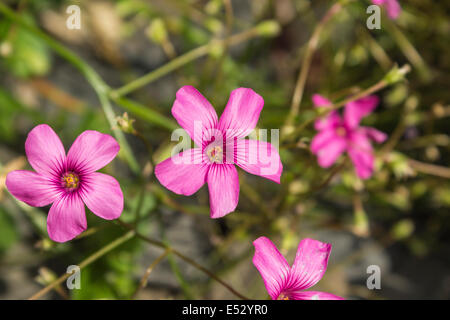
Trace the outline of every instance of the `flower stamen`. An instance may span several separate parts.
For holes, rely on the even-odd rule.
[[[277,300],[290,300],[288,295],[284,293],[282,293],[278,296]]]
[[[62,179],[62,186],[67,189],[69,190],[73,190],[78,188],[79,184],[79,176],[76,174],[72,172],[68,172],[68,173],[63,174]]]
[[[220,146],[216,146],[211,146],[207,148],[206,153],[211,163],[222,163],[223,159],[223,148]]]

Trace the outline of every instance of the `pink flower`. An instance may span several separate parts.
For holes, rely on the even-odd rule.
[[[348,153],[356,169],[358,176],[363,179],[369,178],[373,174],[374,158],[371,140],[381,143],[386,140],[387,135],[373,128],[359,126],[360,120],[372,112],[375,108],[380,100],[375,96],[369,96],[349,103],[345,107],[343,120],[337,111],[333,111],[325,117],[316,121],[315,127],[319,132],[313,139],[311,145],[311,151],[318,156],[318,162],[320,166],[326,168],[331,166],[344,151]],[[325,107],[333,104],[330,101],[317,94],[313,96],[313,102],[316,107]]]
[[[384,6],[388,14],[391,19],[395,19],[399,16],[401,12],[401,8],[397,0],[372,0],[372,3],[376,5],[383,6]]]
[[[6,186],[13,196],[31,206],[38,207],[46,206],[52,203],[47,219],[47,228],[49,236],[52,240],[59,242],[65,242],[74,238],[87,228],[84,204],[95,214],[104,219],[111,220],[119,217],[123,209],[123,195],[119,183],[111,176],[96,172],[114,159],[120,148],[115,139],[108,135],[93,131],[86,131],[79,135],[66,155],[64,148],[58,136],[47,124],[37,125],[29,134],[25,144],[25,149],[29,163],[36,172],[20,170],[10,172],[6,179]]]
[[[314,286],[323,276],[326,270],[329,256],[331,251],[331,245],[312,239],[305,239],[301,241],[298,247],[294,263],[291,268],[286,260],[273,243],[267,237],[260,237],[253,242],[255,249],[255,253],[253,259],[253,263],[260,273],[263,279],[266,288],[270,296],[274,300],[342,300],[343,298],[328,293],[315,291],[303,291]]]
[[[257,94],[251,89],[241,88],[232,91],[226,107],[219,121],[215,111],[211,104],[193,86],[185,86],[178,90],[172,109],[172,114],[178,122],[187,132],[198,147],[184,151],[158,164],[155,168],[155,174],[161,184],[175,193],[189,196],[199,190],[206,181],[208,185],[210,198],[210,214],[212,218],[220,218],[235,210],[239,197],[239,184],[238,173],[234,163],[251,174],[255,174],[279,183],[282,170],[282,166],[278,152],[271,144],[263,141],[243,139],[252,132],[258,121],[264,102],[261,96]]]

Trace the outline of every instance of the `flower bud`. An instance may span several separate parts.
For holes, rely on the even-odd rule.
[[[280,26],[278,22],[274,20],[267,20],[262,22],[256,26],[258,34],[265,37],[272,37],[278,35],[281,30]]]

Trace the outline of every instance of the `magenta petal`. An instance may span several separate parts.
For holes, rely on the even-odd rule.
[[[209,168],[207,179],[210,201],[210,214],[211,218],[220,218],[234,211],[237,206],[239,198],[239,180],[237,170],[235,166],[230,164],[212,164]]]
[[[155,166],[155,174],[160,183],[168,189],[175,193],[190,196],[199,190],[206,181],[206,175],[208,171],[208,165],[201,159],[203,158],[201,149],[197,148],[184,151],[173,157],[165,160]]]
[[[283,168],[278,151],[270,143],[262,141],[242,139],[244,140],[238,140],[236,144],[236,164],[249,173],[261,176],[280,184],[280,179]]]
[[[264,104],[264,101],[262,97],[251,89],[245,88],[239,88],[232,91],[225,109],[219,120],[218,129],[222,131],[226,135],[227,139],[235,137],[242,138],[250,134],[256,126],[262,109]]]
[[[336,130],[332,129],[327,129],[321,131],[315,135],[311,142],[310,148],[313,153],[316,154],[319,150],[325,146],[331,141],[340,137],[336,134]]]
[[[319,94],[315,94],[312,96],[312,100],[315,107],[323,107],[332,106],[332,102],[330,100]]]
[[[290,294],[289,297],[294,300],[344,300],[343,298],[329,293],[316,291],[304,291],[302,292],[295,292]]]
[[[281,292],[285,289],[285,285],[289,277],[290,268],[286,260],[273,243],[267,237],[260,237],[253,242],[255,249],[255,253],[253,259],[253,263],[260,273],[265,285],[267,291],[272,299],[277,299]]]
[[[332,111],[326,116],[317,119],[314,124],[314,128],[317,130],[330,130],[339,126],[342,122],[341,118],[337,111]]]
[[[56,200],[50,209],[47,219],[47,228],[50,239],[57,242],[65,242],[71,240],[84,231],[87,227],[84,205],[80,197],[75,194],[67,194]]]
[[[387,12],[389,17],[392,19],[395,19],[400,15],[401,11],[401,7],[398,2],[397,0],[372,0],[372,3],[376,4],[381,6],[381,5],[385,6]]]
[[[58,175],[65,162],[66,156],[63,144],[51,127],[45,124],[41,124],[32,129],[28,135],[25,145],[25,149],[29,163],[37,173],[53,178]]]
[[[295,291],[307,289],[315,285],[323,276],[326,270],[329,256],[331,251],[331,245],[326,243],[311,239],[305,239],[300,242],[297,251],[296,257],[292,267],[288,286],[291,290]]]
[[[319,165],[324,168],[327,168],[334,164],[337,159],[347,148],[347,142],[343,137],[335,136],[331,138],[320,147],[315,147],[313,152],[317,154],[318,160]]]
[[[386,8],[388,15],[391,19],[397,19],[401,12],[401,8],[397,0],[387,0],[386,4]]]
[[[6,186],[10,193],[19,200],[24,202],[29,205],[35,207],[40,207],[48,205],[56,200],[61,195],[61,191],[55,182],[46,177],[30,171],[18,170],[20,171],[13,171],[8,174],[6,178]]]
[[[365,131],[359,131],[353,133],[351,137],[351,145],[348,149],[348,153],[355,167],[357,173],[360,178],[365,179],[369,178],[372,175],[374,164],[373,148],[372,147],[370,141],[364,132]]]
[[[375,141],[375,142],[380,143],[384,142],[387,138],[388,136],[384,133],[374,128],[368,127],[362,127],[361,129],[366,135],[367,136]]]
[[[354,101],[350,102],[345,106],[344,113],[344,121],[348,128],[356,128],[359,124],[362,118],[368,115],[375,109],[379,102],[378,96],[367,96],[367,97]]]
[[[370,178],[373,172],[374,164],[374,157],[372,153],[367,151],[354,148],[350,148],[348,152],[351,159],[355,167],[357,175],[362,179],[366,179]]]
[[[211,129],[215,128],[218,120],[216,112],[208,100],[197,90],[191,86],[184,86],[177,91],[175,101],[172,108],[172,114],[182,128],[184,128],[195,143],[200,147],[203,145],[203,135]],[[207,136],[204,140],[208,140]]]
[[[120,149],[120,147],[118,143],[112,136],[95,131],[88,130],[80,134],[71,146],[67,156],[67,165],[69,169],[75,169],[79,172],[86,173],[97,171],[105,166],[114,159]]]
[[[96,172],[83,176],[83,183],[82,188],[80,191],[80,196],[89,209],[95,214],[103,219],[110,220],[117,219],[121,214],[123,210],[123,194],[119,184],[116,179],[108,175]]]

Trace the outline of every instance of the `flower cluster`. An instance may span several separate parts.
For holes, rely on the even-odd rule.
[[[260,140],[245,138],[255,129],[264,104],[263,98],[251,89],[239,88],[233,91],[220,119],[211,104],[194,87],[186,86],[178,90],[171,113],[196,144],[195,148],[185,150],[158,164],[155,168],[155,175],[162,185],[175,193],[190,196],[207,183],[210,197],[210,213],[212,218],[220,218],[235,210],[239,197],[239,180],[236,165],[249,173],[263,177],[279,184],[283,168],[277,148],[270,143]],[[84,204],[95,214],[104,219],[117,219],[123,211],[123,196],[119,183],[111,176],[96,172],[114,159],[119,150],[119,144],[111,136],[95,131],[84,131],[75,141],[67,154],[58,136],[47,124],[36,126],[29,134],[24,147],[30,164],[35,171],[12,171],[7,175],[6,186],[13,196],[31,206],[40,207],[52,204],[48,214],[47,225],[49,237],[54,241],[63,242],[73,239],[87,228]],[[291,267],[272,242],[267,237],[261,237],[254,241],[255,252],[253,263],[260,273],[271,299],[343,299],[328,293],[305,290],[315,285],[324,275],[332,245],[306,238],[300,242],[294,262]],[[319,166],[330,167],[343,152],[347,152],[361,178],[369,178],[373,171],[374,154],[370,141],[383,142],[387,135],[375,129],[359,126],[361,119],[371,113],[379,102],[376,96],[370,96],[347,104],[342,118],[334,109],[326,110],[327,115],[315,122],[315,127],[319,132],[311,142],[311,151],[317,155]],[[317,108],[330,108],[333,103],[319,95],[313,95],[313,101]]]

